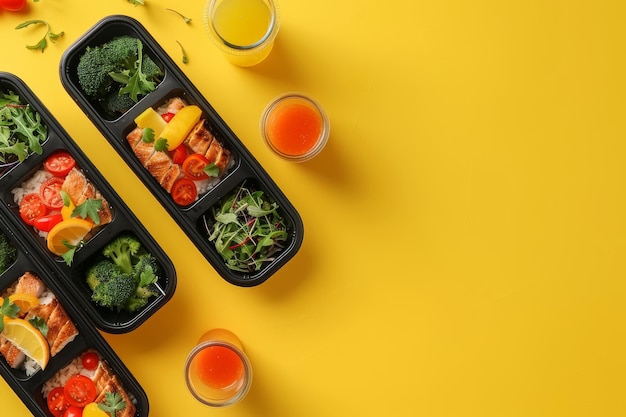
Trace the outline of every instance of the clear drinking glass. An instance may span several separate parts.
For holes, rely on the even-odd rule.
[[[232,63],[238,66],[247,67],[255,65],[263,61],[270,53],[280,25],[280,10],[276,0],[208,0],[205,5],[204,14],[204,25],[209,36],[226,58]]]
[[[188,388],[193,396],[202,403],[215,407],[223,407],[232,405],[242,400],[247,394],[250,388],[252,380],[252,369],[251,364],[243,349],[241,342],[236,335],[225,329],[213,329],[203,335],[188,355],[185,365],[185,378]]]

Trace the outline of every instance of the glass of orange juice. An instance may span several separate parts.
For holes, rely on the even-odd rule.
[[[228,60],[235,65],[246,67],[255,65],[263,61],[270,53],[280,25],[280,14],[277,0],[208,0],[205,5],[204,14],[204,20],[205,28],[209,36]]]
[[[242,400],[249,391],[252,380],[252,368],[249,360],[238,337],[227,329],[211,329],[201,337],[196,345],[188,355],[185,365],[185,377],[188,388],[195,398],[206,405],[217,407],[223,407],[232,405]]]
[[[330,123],[327,114],[318,102],[305,94],[295,92],[280,95],[270,102],[263,111],[260,123],[261,135],[268,146],[278,155],[287,160],[295,162],[303,162],[312,158],[321,152],[327,143],[330,132]]]

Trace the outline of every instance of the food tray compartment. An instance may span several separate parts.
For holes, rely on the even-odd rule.
[[[109,333],[124,333],[135,329],[169,301],[175,290],[177,281],[175,269],[170,259],[110,185],[42,104],[19,79],[9,74],[0,74],[0,83],[3,90],[17,91],[23,99],[38,110],[42,120],[48,127],[48,138],[44,143],[41,155],[31,154],[26,160],[11,167],[0,178],[0,196],[3,214],[16,233],[28,241],[33,254],[45,263],[49,263],[59,276],[68,293],[72,294],[74,301],[81,306],[98,328]],[[20,207],[12,191],[22,188],[22,185],[36,174],[40,176],[46,162],[52,156],[56,155],[60,151],[67,152],[76,161],[76,168],[99,193],[96,198],[106,202],[105,206],[110,207],[108,223],[104,224],[104,215],[101,219],[101,225],[94,227],[84,239],[84,245],[78,245],[71,265],[62,257],[51,252],[48,247],[46,238],[41,236],[41,231],[30,225],[25,223],[20,213]],[[145,306],[131,313],[96,305],[91,299],[91,293],[86,283],[86,271],[107,245],[119,236],[127,233],[132,234],[141,244],[142,249],[151,254],[157,259],[158,270],[157,281],[151,287],[154,293]]]
[[[149,405],[147,396],[141,386],[121,360],[78,307],[72,301],[72,295],[67,293],[55,275],[48,272],[46,267],[36,261],[25,244],[14,234],[4,220],[0,220],[0,234],[7,236],[15,249],[16,260],[0,273],[0,294],[6,294],[24,274],[29,274],[37,278],[47,290],[41,296],[42,303],[39,307],[50,302],[50,292],[56,298],[67,314],[66,316],[53,313],[56,318],[65,317],[59,323],[73,322],[77,334],[72,337],[59,336],[59,340],[66,340],[67,344],[61,343],[60,348],[54,356],[51,355],[45,369],[32,369],[27,373],[24,364],[14,363],[19,367],[13,368],[3,354],[0,355],[0,373],[34,416],[51,417],[42,389],[45,383],[51,379],[57,371],[67,366],[72,360],[88,350],[95,350],[114,375],[118,377],[124,389],[132,399],[136,410],[135,417],[148,416]],[[45,320],[50,324],[49,332],[53,332],[52,315]],[[31,310],[32,316],[40,317],[41,311]],[[50,343],[54,344],[51,337]],[[23,318],[29,319],[28,315]]]
[[[122,158],[169,213],[199,250],[225,280],[238,286],[253,286],[264,282],[294,256],[301,246],[304,231],[302,221],[297,211],[282,191],[205,98],[189,80],[181,70],[139,22],[127,16],[114,15],[104,18],[89,30],[65,52],[61,60],[60,73],[62,83],[69,94],[101,132]],[[178,205],[163,182],[149,171],[139,159],[134,148],[140,141],[129,143],[128,136],[137,126],[134,120],[150,107],[161,114],[164,107],[172,98],[182,98],[187,106],[198,106],[201,110],[200,120],[205,120],[205,126],[218,143],[230,152],[231,162],[207,191],[199,193],[197,199],[189,204]],[[260,270],[242,272],[229,269],[203,228],[204,215],[215,205],[236,191],[239,186],[246,181],[254,183],[257,188],[261,189],[276,202],[287,225],[287,239],[282,250],[275,256],[274,260],[264,263]],[[77,70],[81,56],[87,48],[100,45],[122,35],[131,36],[141,40],[144,49],[163,68],[163,77],[155,90],[139,97],[139,101],[117,118],[105,117],[101,111],[83,91],[78,79]]]

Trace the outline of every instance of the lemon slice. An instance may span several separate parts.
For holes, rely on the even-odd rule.
[[[70,218],[62,221],[55,225],[50,231],[47,236],[47,245],[49,250],[53,253],[60,256],[69,250],[65,243],[69,244],[71,246],[76,246],[82,241],[92,228],[92,223],[86,220],[78,218]]]
[[[31,294],[21,293],[16,293],[9,296],[9,300],[18,306],[20,309],[19,315],[23,315],[29,311],[33,307],[39,304],[39,299]]]
[[[160,136],[167,123],[152,107],[149,107],[139,115],[134,120],[138,127],[142,129],[147,128],[151,128],[154,132],[156,139]]]
[[[14,319],[8,318],[4,318],[4,328],[2,335],[38,364],[44,370],[50,358],[50,352],[48,343],[42,333],[27,321],[19,318]]]

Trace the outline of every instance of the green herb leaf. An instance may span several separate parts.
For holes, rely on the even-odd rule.
[[[203,171],[208,175],[211,177],[218,177],[219,173],[219,167],[216,166],[214,162],[211,162],[205,167]]]
[[[45,25],[46,29],[46,32],[39,42],[33,45],[27,45],[26,47],[29,49],[40,49],[43,53],[47,46],[47,42],[46,37],[50,38],[50,41],[54,43],[58,38],[64,35],[64,31],[56,33],[51,32],[51,28],[48,22],[44,20],[36,19],[34,20],[29,20],[21,23],[14,29],[22,29],[27,27],[31,25]]]
[[[63,204],[65,207],[69,207],[71,204],[71,200],[68,194],[63,190],[61,190],[60,193],[61,199],[62,197]]]
[[[128,94],[134,102],[138,102],[138,96],[143,95],[155,90],[156,86],[154,82],[149,80],[148,79],[142,70],[143,56],[143,44],[138,38],[137,40],[138,49],[137,54],[138,59],[135,65],[135,70],[130,75],[128,82],[119,92],[119,95]]]
[[[168,142],[166,138],[160,138],[155,142],[154,149],[157,151],[167,151],[168,147]]]
[[[186,52],[183,47],[182,44],[181,45],[179,41],[175,41],[179,44],[182,54],[182,61],[185,65],[186,64],[188,63],[188,58]]]
[[[9,297],[5,297],[2,304],[0,307],[0,332],[2,332],[4,328],[4,317],[16,318],[20,310],[19,306],[9,300]]]
[[[145,4],[144,0],[128,0],[128,2],[136,6],[140,5],[144,5]]]
[[[73,245],[69,242],[67,241],[63,241],[63,243],[68,249],[68,251],[63,254],[62,257],[68,266],[72,266],[73,261],[76,251],[83,246],[84,246],[85,242],[81,240],[81,242],[77,245]]]
[[[102,199],[96,199],[88,198],[81,204],[75,207],[71,215],[71,217],[91,218],[96,225],[100,224],[100,219],[99,212],[102,208]]]
[[[153,129],[151,128],[144,128],[142,134],[142,141],[145,143],[150,143],[154,142],[155,138],[155,133]]]
[[[48,326],[46,322],[42,317],[36,316],[28,320],[28,322],[38,329],[41,332],[44,337],[46,337],[48,333]]]
[[[165,9],[179,15],[184,21],[187,24],[191,23],[192,19],[188,17],[185,16],[179,12],[175,10],[168,8]]]
[[[106,392],[105,397],[105,402],[98,404],[98,408],[102,410],[107,413],[109,413],[111,417],[116,417],[116,411],[126,409],[126,403],[123,399],[119,393]]]

